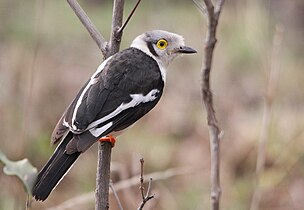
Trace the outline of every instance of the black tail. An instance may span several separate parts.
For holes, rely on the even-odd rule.
[[[54,153],[46,164],[43,168],[39,173],[35,184],[32,190],[32,194],[36,200],[44,201],[48,197],[51,192],[61,180],[68,171],[72,165],[77,159],[81,152],[77,152],[70,155],[66,154],[65,149],[66,151],[66,146],[73,136],[74,135],[70,132],[60,144],[57,148]]]

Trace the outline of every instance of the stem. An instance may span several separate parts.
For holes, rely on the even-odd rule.
[[[120,31],[120,29],[122,25],[123,20],[123,16],[124,0],[114,0],[113,12],[112,21],[111,35],[109,45],[109,50],[107,53],[107,57],[108,57],[118,52],[120,47],[121,39],[123,31]]]
[[[153,196],[155,195],[151,195],[150,197],[151,183],[152,185],[152,178],[150,178],[148,188],[145,195],[144,190],[144,176],[143,178],[144,170],[144,160],[142,157],[140,160],[141,165],[140,180],[140,189],[142,198],[142,202],[139,207],[138,210],[142,210],[147,202],[155,197]]]
[[[121,28],[120,28],[118,32],[122,32],[130,20],[136,10],[138,6],[141,1],[142,0],[138,0],[131,12]]]
[[[112,145],[108,142],[102,143],[104,144],[99,144],[98,149],[98,165],[97,170],[96,189],[95,200],[96,198],[95,207],[96,210],[105,210],[109,209],[109,191],[110,169],[111,155]],[[106,58],[107,58],[118,52],[120,47],[122,32],[118,33],[118,31],[122,24],[123,14],[124,0],[114,0],[113,11],[112,23],[111,36],[108,49],[107,47]]]
[[[204,51],[204,55],[201,74],[202,82],[201,90],[202,94],[202,100],[207,112],[207,121],[209,129],[210,142],[211,168],[211,210],[219,210],[220,206],[221,189],[220,184],[220,138],[221,130],[218,125],[213,104],[213,97],[210,85],[210,76],[212,64],[213,54],[214,48],[217,41],[216,36],[216,31],[218,23],[219,16],[221,12],[224,0],[218,0],[216,6],[214,6],[211,0],[204,0],[204,7],[196,1],[198,0],[193,0],[197,6],[206,17],[207,21],[207,28],[205,44]]]
[[[95,209],[98,210],[108,210],[109,208],[109,198],[108,200],[109,194],[110,173],[111,154],[111,150],[112,146],[110,143],[106,142],[104,143],[99,143],[98,148],[98,157],[97,174],[96,181],[95,202]]]

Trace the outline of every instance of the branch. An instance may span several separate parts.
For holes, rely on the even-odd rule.
[[[213,53],[216,42],[216,31],[220,14],[225,0],[218,0],[215,9],[211,0],[204,0],[205,7],[198,6],[201,10],[203,14],[207,15],[207,31],[204,50],[205,52],[203,60],[201,77],[202,79],[202,84],[201,88],[202,96],[203,103],[206,109],[207,115],[207,121],[209,129],[210,140],[211,164],[211,204],[212,210],[219,210],[220,202],[221,191],[220,182],[220,138],[221,132],[215,115],[215,111],[213,105],[213,99],[212,92],[210,86],[210,75],[212,64]],[[200,5],[197,1],[195,5]]]
[[[67,1],[81,22],[85,27],[93,39],[96,43],[102,53],[104,57],[107,55],[107,43],[103,36],[101,34],[97,29],[96,27],[89,18],[85,12],[81,7],[77,1],[78,0],[67,0]]]
[[[185,167],[181,167],[179,168],[172,168],[165,171],[156,172],[148,174],[145,176],[152,177],[153,177],[154,182],[156,181],[169,179],[173,177],[178,176],[189,174],[191,174],[197,171],[203,169],[201,168]],[[77,206],[80,206],[94,201],[94,192],[90,192],[75,197],[68,200],[56,206],[46,209],[49,210],[62,210],[73,209]],[[114,186],[117,193],[121,190],[133,187],[134,186],[138,185],[138,179],[141,177],[138,175],[133,177],[129,179],[120,181],[114,184]],[[148,181],[144,180],[144,184]],[[110,191],[111,195],[112,191]]]
[[[155,195],[150,195],[151,186],[152,182],[152,178],[149,179],[148,188],[146,193],[147,194],[142,197],[142,202],[139,208],[138,209],[138,210],[142,210],[147,202],[155,197],[153,196]],[[142,192],[144,191],[142,190],[141,190]]]
[[[108,57],[118,52],[120,47],[121,39],[123,31],[118,30],[122,27],[123,16],[124,0],[114,0],[113,10],[112,23],[111,31],[111,35],[109,43],[109,50],[107,53],[107,57]]]
[[[138,6],[141,1],[142,0],[138,0],[131,12],[121,28],[117,31],[120,33],[122,33],[124,29],[130,20],[136,10]]]
[[[95,202],[95,209],[100,210],[105,210],[109,209],[109,190],[110,172],[111,154],[111,150],[112,146],[109,142],[105,142],[103,143],[99,143],[98,146],[98,161],[97,168],[96,181]]]
[[[95,205],[95,209],[100,210],[105,210],[109,209],[109,189],[110,171],[111,155],[112,145],[108,142],[98,145],[98,160],[97,173],[96,184]],[[124,0],[114,0],[113,10],[112,23],[111,36],[108,49],[107,49],[105,57],[107,58],[118,52],[120,47],[122,33],[117,34],[117,30],[121,27],[123,15]]]
[[[148,188],[145,195],[144,190],[144,179],[143,174],[144,174],[143,170],[144,164],[144,159],[142,159],[144,158],[140,159],[141,166],[140,181],[140,189],[142,198],[142,202],[139,208],[138,209],[138,210],[142,210],[146,203],[150,200],[154,198],[154,195],[151,196],[150,193],[152,181],[152,178],[149,179],[149,183]]]

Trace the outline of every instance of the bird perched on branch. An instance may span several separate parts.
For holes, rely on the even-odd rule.
[[[128,127],[133,124],[150,111],[158,102],[162,94],[166,78],[166,71],[168,66],[178,55],[185,54],[196,53],[195,49],[185,46],[184,40],[182,36],[162,30],[155,30],[144,33],[135,38],[130,47],[106,59],[81,89],[75,98],[63,114],[52,133],[51,144],[59,143],[54,153],[39,173],[35,184],[32,190],[32,194],[36,200],[44,201],[65,175],[79,156],[99,140],[102,141],[109,141],[114,145],[116,136]]]

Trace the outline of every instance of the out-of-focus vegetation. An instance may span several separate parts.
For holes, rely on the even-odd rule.
[[[262,177],[262,187],[263,193],[260,209],[269,210],[302,209],[304,204],[304,84],[303,36],[304,4],[302,0],[285,0],[249,1],[227,1],[220,20],[217,43],[213,65],[212,83],[218,119],[225,133],[221,147],[221,171],[222,197],[221,208],[227,210],[239,210],[248,209],[254,189],[255,166],[258,140],[260,135],[263,114],[264,94],[266,90],[266,83],[271,61],[271,52],[275,27],[279,24],[284,29],[279,62],[280,67],[271,123],[270,135],[267,141],[265,172]],[[102,61],[100,52],[88,34],[65,1],[14,0],[10,1],[0,0],[0,149],[11,159],[22,159],[26,157],[40,169],[54,150],[49,145],[50,134],[60,116],[80,88]],[[198,169],[193,173],[153,183],[153,190],[157,197],[148,204],[156,209],[209,209],[210,198],[209,191],[209,142],[204,110],[201,103],[200,82],[200,73],[205,31],[205,19],[190,1],[173,1],[154,0],[142,1],[141,5],[124,32],[122,48],[126,48],[135,36],[145,31],[155,29],[163,29],[181,34],[185,37],[187,43],[199,51],[198,55],[181,57],[170,67],[166,89],[162,100],[154,110],[126,133],[119,138],[112,155],[113,182],[139,174],[139,158],[144,157],[146,173],[164,170],[174,167],[191,166]],[[95,180],[97,151],[95,146],[82,156],[67,176],[44,203],[34,203],[32,209],[44,209],[58,204],[70,198],[95,189]],[[0,209],[24,209],[26,196],[16,178],[8,177],[0,172]],[[111,1],[84,0],[79,2],[106,38],[109,34],[112,10]],[[136,209],[141,200],[138,186],[119,194],[126,209]],[[94,209],[93,202],[83,206],[76,206],[72,209]],[[125,8],[125,17],[135,2],[127,0]],[[113,198],[110,209],[117,209]]]
[[[0,150],[0,162],[4,165],[3,170],[3,171],[6,175],[18,177],[21,182],[23,183],[25,190],[28,194],[31,194],[31,188],[32,190],[34,184],[37,177],[38,170],[34,167],[31,164],[28,160],[29,159],[24,159],[17,161],[13,161],[9,160]]]

